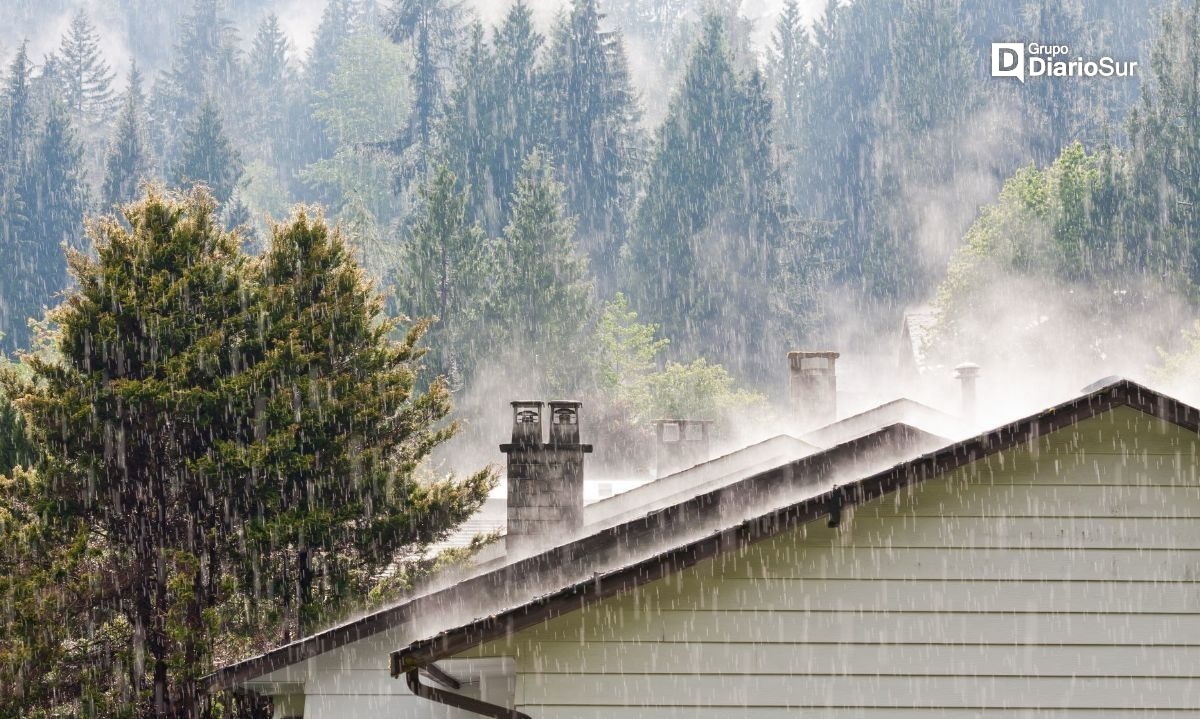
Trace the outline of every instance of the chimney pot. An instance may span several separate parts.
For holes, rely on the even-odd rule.
[[[974,419],[976,412],[976,382],[980,372],[980,366],[971,362],[965,362],[955,367],[955,377],[961,382],[962,412],[965,419]]]
[[[579,426],[579,410],[581,403],[577,401],[560,400],[549,402],[551,422],[550,427],[550,444],[578,444],[580,439]]]
[[[790,395],[796,420],[803,429],[818,427],[834,422],[837,417],[836,394],[836,362],[841,353],[832,351],[793,351],[788,353],[790,373]]]
[[[656,458],[657,476],[661,477],[706,461],[710,458],[710,453],[712,420],[666,419],[653,420],[656,428]]]

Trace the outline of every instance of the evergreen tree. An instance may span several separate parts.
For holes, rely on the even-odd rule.
[[[458,43],[459,27],[462,10],[460,2],[449,0],[395,0],[390,10],[388,22],[390,34],[394,41],[411,43],[413,64],[410,76],[414,96],[411,110],[403,135],[393,145],[396,152],[414,148],[413,164],[420,175],[428,174],[433,143],[432,134],[435,117],[442,109],[446,80]]]
[[[538,88],[537,56],[544,40],[533,25],[532,11],[524,0],[516,0],[494,34],[493,43],[492,67],[486,100],[488,107],[486,118],[491,120],[490,128],[494,135],[489,158],[489,182],[497,214],[485,213],[481,218],[489,232],[496,232],[509,209],[525,160],[540,143],[539,123],[542,94]]]
[[[179,186],[202,183],[209,187],[217,201],[223,204],[229,200],[243,172],[242,162],[239,154],[225,134],[222,121],[216,105],[210,100],[206,100],[201,106],[182,142],[179,159],[173,174],[173,182]]]
[[[274,230],[270,246],[261,263],[266,350],[261,361],[248,374],[246,388],[255,399],[256,444],[243,453],[244,473],[265,470],[278,490],[255,496],[248,533],[254,540],[250,557],[239,565],[249,597],[264,575],[283,590],[277,595],[302,634],[375,593],[382,570],[398,564],[405,576],[429,544],[442,539],[481,505],[494,481],[487,470],[460,481],[419,476],[416,468],[430,451],[457,430],[454,424],[441,424],[449,409],[449,393],[442,380],[434,380],[424,394],[413,391],[423,351],[418,349],[426,324],[412,325],[400,343],[388,338],[398,330],[398,322],[382,314],[382,300],[363,276],[339,233],[302,213]],[[312,398],[298,406],[297,398]]]
[[[812,75],[812,59],[815,49],[796,0],[787,0],[776,22],[768,57],[767,72],[776,103],[781,142],[795,150],[806,145],[804,129],[808,121],[807,110],[804,104],[805,92]]]
[[[78,9],[74,14],[58,53],[60,74],[64,89],[63,101],[68,109],[73,124],[78,128],[95,128],[105,121],[114,104],[114,97],[112,89],[113,74],[99,50],[99,37],[83,9]]]
[[[30,279],[24,274],[30,269],[29,258],[24,256],[21,235],[27,219],[27,211],[20,191],[28,168],[30,139],[32,134],[30,73],[31,69],[26,50],[26,44],[22,43],[9,66],[0,106],[3,131],[0,135],[0,348],[8,352],[24,345],[28,336],[22,287]]]
[[[595,0],[574,0],[569,13],[562,16],[554,31],[546,60],[545,81],[548,98],[548,142],[563,177],[569,211],[578,218],[577,231],[593,267],[611,282],[625,230],[639,140],[638,125],[640,113],[629,79],[620,36],[599,30],[602,16],[597,10]]]
[[[152,134],[156,148],[161,148],[161,159],[167,168],[178,163],[186,123],[190,122],[207,102],[220,97],[235,107],[243,82],[236,30],[230,21],[220,13],[218,0],[194,0],[192,11],[182,22],[181,40],[174,50],[171,63],[156,84],[152,116],[156,119]],[[235,113],[231,117],[238,117],[243,113]]]
[[[64,248],[77,248],[82,234],[83,213],[87,202],[87,189],[82,166],[83,151],[71,125],[67,110],[59,100],[51,103],[42,128],[34,140],[29,156],[15,189],[24,216],[16,219],[8,255],[14,264],[3,267],[10,323],[24,325],[29,318],[39,318],[66,283]],[[19,347],[28,339],[28,332],[13,325],[14,339]]]
[[[290,49],[288,40],[279,25],[278,17],[272,12],[260,24],[252,43],[248,64],[249,77],[248,90],[248,104],[251,109],[252,137],[261,157],[271,158],[273,165],[281,166],[294,148],[288,113],[295,78],[289,59]]]
[[[104,580],[102,596],[91,601],[123,617],[127,631],[115,632],[115,655],[129,664],[123,673],[107,665],[88,701],[111,694],[119,705],[96,707],[99,715],[126,713],[143,717],[204,716],[207,702],[197,680],[211,670],[215,625],[222,616],[240,617],[255,638],[286,625],[306,631],[371,591],[385,566],[410,563],[480,505],[493,483],[486,471],[461,481],[419,478],[416,468],[430,450],[455,430],[441,422],[448,409],[448,392],[439,382],[423,394],[412,391],[419,360],[420,323],[399,342],[388,339],[397,329],[336,233],[302,215],[276,230],[268,254],[254,262],[238,250],[239,236],[220,230],[215,202],[200,190],[181,200],[152,194],[126,208],[124,224],[111,217],[93,225],[96,254],[71,257],[78,289],[55,313],[57,358],[31,358],[32,382],[7,375],[5,383],[44,455],[37,467],[42,488],[31,488],[33,504],[52,502],[56,511],[40,516],[62,535],[85,526],[82,550]]]
[[[403,273],[398,279],[398,302],[407,314],[431,319],[429,337],[433,352],[427,369],[436,376],[444,376],[457,385],[471,375],[485,348],[476,344],[481,330],[479,325],[492,280],[492,250],[486,235],[478,224],[471,223],[466,214],[466,193],[458,190],[457,178],[447,165],[439,165],[429,183],[421,191],[422,212],[408,234],[401,264]]]
[[[106,170],[102,193],[103,206],[107,208],[133,201],[139,194],[139,186],[150,177],[152,164],[146,134],[141,74],[131,62],[127,89],[121,101],[122,107],[106,160]]]
[[[469,30],[469,37],[455,71],[455,81],[440,128],[441,143],[440,152],[458,178],[468,197],[468,216],[481,221],[499,216],[499,208],[491,177],[489,161],[495,140],[492,106],[490,102],[490,74],[492,67],[492,54],[486,42],[484,28],[476,21]]]
[[[526,161],[513,201],[510,219],[497,246],[496,284],[488,315],[493,347],[519,348],[530,372],[535,376],[546,378],[550,387],[569,390],[577,374],[580,346],[578,339],[587,326],[592,313],[593,288],[586,261],[574,239],[574,221],[566,212],[563,186],[553,178],[553,169],[541,153],[535,151]]]
[[[630,295],[648,318],[674,329],[677,348],[687,353],[711,353],[740,370],[763,355],[758,344],[763,340],[772,256],[781,243],[782,222],[777,172],[773,159],[770,100],[758,72],[742,77],[735,71],[720,17],[707,17],[702,36],[693,50],[681,84],[656,137],[643,196],[637,210],[635,234],[631,240],[627,282]]]
[[[1151,51],[1150,72],[1141,100],[1129,117],[1130,146],[1126,184],[1128,191],[1119,226],[1122,251],[1136,267],[1142,267],[1153,276],[1167,278],[1169,283],[1195,298],[1200,280],[1200,140],[1200,89],[1195,80],[1200,63],[1200,3],[1173,4],[1163,16],[1160,35]]]

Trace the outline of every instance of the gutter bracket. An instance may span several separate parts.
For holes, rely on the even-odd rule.
[[[417,696],[438,703],[495,719],[533,719],[530,716],[514,709],[476,699],[426,685],[421,683],[418,669],[414,668],[406,671],[406,683],[411,692]]]

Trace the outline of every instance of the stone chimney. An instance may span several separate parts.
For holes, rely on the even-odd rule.
[[[583,507],[584,454],[592,452],[592,446],[579,443],[579,411],[581,403],[573,401],[553,401],[549,403],[550,426],[548,443],[543,441],[542,424],[544,403],[540,401],[513,401],[512,443],[499,445],[507,457],[507,524],[506,547],[509,552],[522,552],[542,545],[549,546],[572,536],[582,525]]]
[[[801,429],[812,429],[832,423],[837,419],[836,394],[836,361],[841,353],[830,351],[793,351],[788,353],[790,372],[790,397],[795,419]]]
[[[980,372],[979,365],[969,362],[965,362],[955,367],[955,378],[960,381],[961,388],[962,414],[965,419],[971,420],[975,419],[977,407],[976,382]]]
[[[706,461],[710,458],[712,420],[660,419],[654,421],[656,432],[656,469],[657,477],[663,477]]]

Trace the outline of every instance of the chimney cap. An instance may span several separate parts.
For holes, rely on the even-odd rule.
[[[823,358],[836,359],[840,357],[840,352],[834,351],[810,351],[794,350],[788,352],[788,357],[791,358],[795,357],[802,358],[814,358],[819,357]]]
[[[670,423],[697,424],[711,424],[715,423],[715,420],[707,419],[693,419],[671,418],[658,418],[650,421],[655,424]]]
[[[551,400],[546,403],[552,407],[581,407],[583,402],[575,400]]]
[[[541,406],[545,404],[542,400],[515,400],[510,402],[512,407],[529,406]]]
[[[979,375],[981,369],[979,365],[972,362],[963,362],[954,368],[956,378],[971,378]]]

